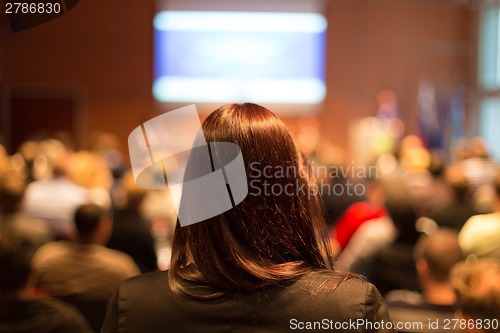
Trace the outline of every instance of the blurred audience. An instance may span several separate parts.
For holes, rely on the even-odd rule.
[[[353,235],[356,231],[364,222],[384,216],[386,212],[383,205],[384,197],[384,192],[382,187],[378,180],[372,178],[366,180],[365,187],[365,192],[367,200],[355,203],[348,207],[344,213],[334,225],[330,233],[330,239],[334,248],[337,247],[341,253],[347,245]]]
[[[453,268],[451,275],[451,281],[456,294],[456,307],[458,311],[458,316],[460,320],[458,327],[464,332],[500,332],[500,260],[490,258],[488,259],[482,259],[474,263],[464,262]]]
[[[402,140],[399,151],[400,168],[397,173],[387,180],[393,183],[400,182],[406,189],[413,200],[415,208],[419,216],[425,216],[435,212],[448,204],[451,200],[451,194],[448,185],[442,180],[442,170],[443,170],[441,153],[437,150],[429,151],[424,145],[423,141],[418,137],[414,135],[408,135]]]
[[[461,230],[459,236],[459,241],[463,251],[468,255],[472,255],[478,257],[494,257],[500,259],[500,176],[498,176],[495,182],[495,190],[492,203],[493,213],[474,215],[465,224]]]
[[[69,298],[96,300],[108,300],[113,294],[119,283],[132,276],[139,274],[139,270],[131,257],[118,251],[106,248],[102,245],[107,242],[112,228],[110,219],[103,208],[94,204],[85,204],[77,208],[74,214],[74,221],[77,231],[77,241],[62,241],[49,243],[41,247],[37,252],[34,258],[34,262],[38,271],[37,285],[48,294],[62,298]]]
[[[30,241],[14,233],[1,233],[0,238],[0,264],[2,268],[0,272],[0,333],[88,333],[92,332],[88,324],[79,312],[72,307],[56,299],[36,297],[32,276],[33,269],[31,261],[34,248]]]
[[[88,193],[88,199],[89,203],[94,203],[108,209],[111,208],[111,200],[110,191],[112,184],[112,175],[106,164],[106,162],[102,156],[92,152],[86,151],[81,151],[72,155],[70,160],[71,166],[68,170],[68,176],[74,183],[86,189]]]
[[[123,176],[121,182],[121,186],[124,192],[125,200],[123,207],[115,209],[113,213],[113,230],[109,241],[107,245],[110,248],[122,251],[126,253],[132,257],[140,269],[142,273],[155,271],[158,269],[155,248],[155,241],[151,232],[151,222],[145,219],[141,211],[141,206],[148,191],[136,185],[132,172],[128,171]]]
[[[388,214],[396,229],[396,236],[394,241],[380,248],[370,263],[367,276],[370,280],[380,291],[384,295],[390,291],[398,289],[420,290],[413,255],[414,247],[420,235],[416,228],[417,215],[411,198],[401,195],[395,194],[388,197],[385,204]]]
[[[498,167],[490,157],[486,143],[482,138],[476,137],[472,139],[465,141],[462,146],[462,151],[461,155],[462,159],[457,162],[464,169],[464,174],[468,181],[470,190],[472,194],[475,207],[482,213],[486,213],[492,210],[491,206],[493,197],[492,185],[493,185],[495,177],[498,171]]]
[[[0,332],[26,332],[41,324],[47,332],[88,332],[88,325],[76,312],[54,300],[33,298],[32,287],[35,283],[49,294],[68,300],[96,300],[106,303],[120,282],[133,275],[169,268],[172,250],[172,238],[176,214],[169,192],[146,190],[137,186],[130,171],[126,171],[119,141],[115,134],[100,132],[95,135],[89,150],[76,151],[71,138],[26,140],[15,155],[9,156],[0,144],[0,255],[1,265]],[[453,161],[448,163],[443,151],[429,151],[417,136],[411,135],[401,140],[400,149],[394,154],[386,152],[377,160],[378,178],[357,179],[345,178],[339,171],[334,178],[329,174],[315,174],[319,185],[339,188],[364,182],[365,195],[339,195],[330,191],[321,191],[331,227],[330,236],[338,255],[336,269],[365,275],[388,299],[393,321],[411,321],[436,318],[451,318],[451,305],[455,297],[448,277],[451,266],[464,256],[469,256],[468,264],[463,264],[451,275],[462,319],[499,318],[498,262],[482,259],[476,264],[469,263],[487,256],[500,259],[500,178],[495,179],[499,168],[489,155],[486,145],[481,138],[465,139],[456,146]],[[305,120],[296,137],[301,149],[326,170],[342,169],[345,164],[344,153],[332,144],[322,144],[318,123]],[[421,237],[415,225],[419,216],[425,216],[436,222],[437,232]],[[39,275],[28,282],[30,253],[42,245],[34,258]],[[29,242],[29,251],[25,249],[22,242]],[[44,244],[54,239],[66,240]],[[113,223],[107,213],[112,210]],[[100,327],[91,322],[94,331]],[[8,261],[18,257],[19,263]],[[469,331],[480,331],[479,326]]]
[[[353,166],[346,163],[345,155],[345,151],[328,140],[322,139],[318,144],[312,156],[310,156],[314,175],[319,188],[319,192],[325,207],[325,218],[329,230],[333,225],[342,215],[348,207],[357,202],[367,200],[364,195],[351,190],[359,181],[353,178],[351,173],[349,172]]]
[[[455,318],[455,310],[453,306],[455,299],[454,291],[449,278],[450,272],[454,265],[463,260],[463,255],[457,240],[457,233],[450,229],[442,229],[429,236],[423,234],[415,246],[414,255],[418,277],[422,293],[409,290],[397,290],[389,292],[385,297],[389,308],[389,313],[393,322],[422,322],[422,332],[444,331],[445,320]],[[429,327],[429,321],[438,322],[439,327]]]
[[[34,140],[25,140],[20,146],[17,152],[11,158],[13,164],[17,166],[17,168],[21,169],[26,178],[28,184],[29,183],[45,176],[46,168],[43,167],[46,162],[46,158],[39,153],[39,143]]]
[[[108,168],[111,172],[114,179],[120,179],[122,175],[126,170],[125,163],[123,155],[121,151],[121,144],[119,139],[117,135],[113,133],[99,131],[93,134],[91,150],[103,157],[104,160]]]
[[[47,179],[38,180],[28,184],[25,194],[23,205],[23,211],[31,217],[43,219],[46,223],[53,237],[60,239],[66,239],[74,237],[74,226],[72,220],[72,216],[76,207],[89,201],[89,194],[86,189],[76,184],[68,178],[69,161],[67,156],[64,156],[55,162],[52,168],[52,176]]]
[[[448,168],[445,173],[445,179],[452,191],[452,201],[434,213],[430,215],[430,218],[436,222],[441,227],[447,227],[456,230],[458,233],[466,222],[471,216],[478,214],[470,198],[469,185],[468,181],[461,167],[454,165]]]
[[[365,222],[358,228],[345,248],[339,255],[336,265],[336,270],[352,272],[364,275],[370,275],[372,267],[373,258],[381,248],[393,242],[397,235],[397,230],[393,222],[389,216],[384,216],[379,218],[373,219]]]
[[[13,231],[22,235],[31,241],[36,249],[48,241],[52,240],[48,228],[42,220],[29,217],[21,211],[21,206],[26,186],[24,178],[22,174],[15,170],[11,169],[0,175],[0,235],[6,232]]]
[[[347,209],[355,204],[366,200],[365,196],[358,195],[355,193],[348,195],[346,189],[354,183],[347,178],[341,177],[329,179],[327,185],[332,189],[343,189],[339,196],[332,191],[321,191],[321,197],[324,203],[326,211],[327,224],[331,229],[337,220],[338,222]]]

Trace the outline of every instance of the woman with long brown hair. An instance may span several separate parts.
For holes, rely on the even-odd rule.
[[[182,226],[178,222],[174,235],[173,250],[170,270],[137,277],[123,283],[110,303],[102,332],[280,332],[292,329],[356,331],[392,331],[383,300],[375,287],[356,276],[333,271],[333,260],[319,200],[309,166],[297,148],[287,128],[272,112],[257,104],[245,103],[224,106],[216,110],[203,122],[202,129],[206,142],[228,142],[236,144],[241,150],[248,184],[248,193],[244,200],[228,211],[198,223]],[[185,177],[189,177],[189,161]]]

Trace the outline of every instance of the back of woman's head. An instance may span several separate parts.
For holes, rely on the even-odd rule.
[[[238,145],[243,156],[248,186],[248,194],[243,201],[227,212],[201,222],[181,227],[179,222],[175,230],[172,260],[169,276],[170,287],[176,292],[202,298],[215,297],[231,291],[250,292],[275,283],[296,278],[307,272],[331,268],[332,260],[320,206],[308,168],[285,125],[270,111],[258,105],[247,103],[223,106],[212,113],[203,123],[202,129],[207,142],[230,142]],[[200,291],[199,286],[209,287],[210,292],[204,294]],[[194,282],[194,288],[187,287],[187,282]]]

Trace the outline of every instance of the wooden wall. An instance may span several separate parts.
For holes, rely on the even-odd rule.
[[[328,92],[324,110],[319,116],[323,133],[337,144],[347,149],[347,126],[352,118],[375,114],[377,106],[375,96],[380,89],[391,88],[398,94],[403,117],[410,131],[415,131],[415,109],[418,84],[422,78],[428,78],[441,85],[450,85],[458,78],[470,86],[469,93],[473,96],[475,77],[475,9],[467,0],[327,0],[326,13],[329,23],[328,33],[327,78]],[[86,0],[58,19],[32,29],[16,33],[11,33],[3,16],[1,23],[0,40],[0,81],[4,92],[10,87],[30,85],[36,87],[65,87],[79,97],[80,113],[77,136],[80,148],[85,148],[92,130],[113,131],[119,135],[125,147],[128,133],[141,122],[157,114],[151,94],[153,48],[152,21],[155,9],[153,0]],[[2,112],[6,112],[4,102]]]

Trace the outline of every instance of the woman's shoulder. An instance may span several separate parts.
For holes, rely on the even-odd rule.
[[[141,286],[141,288],[143,284],[149,284],[147,285],[158,283],[162,283],[167,281],[168,275],[168,271],[156,271],[158,272],[153,272],[140,274],[127,279],[121,284],[123,285],[132,287],[137,286]]]
[[[296,295],[299,303],[302,303],[304,309],[314,309],[316,312],[315,316],[333,319],[340,322],[344,321],[348,321],[353,318],[362,318],[367,321],[373,322],[388,321],[387,309],[384,301],[380,293],[375,286],[367,281],[364,277],[354,274],[339,272],[326,272],[316,273],[305,274],[306,275],[299,280],[294,288],[299,288],[304,291]]]
[[[297,281],[294,287],[302,289],[305,292],[315,296],[322,296],[327,299],[332,297],[337,298],[337,297],[346,298],[346,301],[352,300],[356,300],[360,298],[374,297],[382,299],[376,288],[370,283],[363,276],[351,273],[332,271],[319,271],[306,274]]]
[[[122,282],[118,290],[119,296],[126,295],[127,298],[131,298],[135,295],[142,299],[145,295],[152,296],[160,294],[164,294],[169,291],[168,284],[168,271],[157,271],[159,272],[146,273],[137,275],[129,278]]]
[[[370,283],[362,276],[355,274],[340,272],[317,272],[309,273],[300,278],[291,288],[295,292],[297,297],[304,300],[312,304],[314,303],[330,309],[334,308],[339,311],[344,311],[351,315],[354,313],[361,315],[367,311],[375,311],[379,306],[383,305],[383,298],[375,286]],[[339,307],[340,303],[342,305],[340,310]]]

